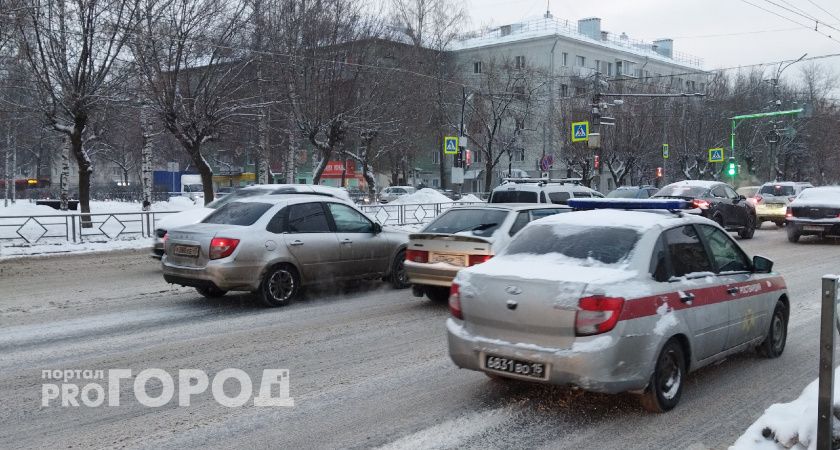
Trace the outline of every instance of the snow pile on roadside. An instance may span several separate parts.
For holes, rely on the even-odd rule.
[[[479,203],[484,202],[484,201],[480,199],[480,198],[472,194],[468,194],[468,195],[461,197],[458,201],[457,199],[456,203]]]
[[[28,200],[18,200],[15,204],[4,207],[0,202],[0,216],[18,216],[51,215],[80,214],[80,210],[61,211],[48,206],[38,205]],[[108,201],[90,201],[91,213],[99,214],[142,212],[142,205],[138,202]],[[163,202],[157,202],[152,204],[152,211],[180,211],[203,206],[200,200],[198,205],[187,197],[172,197],[169,201]]]
[[[51,244],[40,244],[21,246],[0,246],[0,260],[13,258],[37,256],[56,254],[71,253],[75,254],[118,250],[151,248],[153,244],[153,239],[147,238],[138,238],[136,239],[131,239],[96,242],[85,242],[81,243],[63,242]]]
[[[422,204],[445,203],[452,203],[453,201],[436,190],[429,188],[423,188],[412,194],[401,196],[389,203],[389,205],[402,204]]]
[[[764,412],[728,450],[776,450],[791,449],[802,450],[816,448],[817,417],[818,403],[818,380],[815,380],[804,389],[799,397],[791,402],[773,404]],[[840,398],[840,384],[835,384],[834,399]],[[840,368],[836,368],[835,377],[840,376]],[[834,425],[836,431],[838,425],[836,419]],[[834,407],[838,408],[840,404],[835,403]]]

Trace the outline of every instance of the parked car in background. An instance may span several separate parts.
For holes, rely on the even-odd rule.
[[[234,192],[236,188],[232,187],[219,187],[215,194],[216,198],[220,198],[224,196]]]
[[[515,205],[505,204],[454,207],[443,213],[419,232],[410,235],[406,253],[405,267],[407,276],[413,287],[413,294],[418,297],[425,295],[433,301],[442,302],[448,298],[450,285],[458,270],[483,262],[490,258],[506,245],[523,227],[532,221],[555,214],[571,211],[568,207],[556,205],[524,204]]]
[[[561,179],[557,180],[545,179],[513,178],[504,180],[502,184],[495,188],[491,193],[488,203],[547,203],[564,205],[570,198],[602,198],[602,194],[579,183],[580,179]]]
[[[382,227],[371,220],[349,202],[334,197],[309,194],[262,195],[238,199],[221,206],[199,223],[168,230],[162,262],[164,280],[170,283],[193,287],[202,295],[209,298],[220,297],[229,291],[252,291],[266,306],[282,306],[294,299],[304,285],[363,279],[387,279],[397,288],[408,287],[404,266],[407,233]]]
[[[352,201],[358,204],[368,204],[372,203],[372,198],[369,192],[361,189],[357,187],[348,187],[346,189]]]
[[[606,198],[621,198],[642,199],[651,197],[660,189],[653,186],[620,186],[606,195]]]
[[[804,190],[813,187],[810,183],[798,182],[782,182],[771,182],[763,184],[754,198],[757,218],[757,227],[760,227],[761,223],[765,221],[772,221],[779,227],[784,226],[786,210],[789,203]]]
[[[693,180],[687,180],[670,184],[664,187],[654,195],[654,198],[675,198],[689,201],[701,215],[716,222],[728,231],[736,231],[741,238],[748,239],[753,237],[757,224],[757,220],[754,206],[746,201],[746,197],[737,194],[733,188],[726,183],[715,181]]]
[[[644,408],[652,412],[665,412],[677,406],[687,381],[687,374],[737,353],[755,349],[766,358],[779,358],[785,349],[790,304],[784,279],[772,270],[773,262],[757,255],[751,259],[727,232],[708,219],[680,212],[595,210],[554,215],[526,226],[501,253],[485,263],[460,270],[452,284],[449,305],[452,317],[446,322],[449,356],[458,367],[483,372],[493,379],[505,378],[559,385],[574,385],[586,390],[606,393],[635,392]],[[635,208],[655,208],[637,201]]]
[[[787,234],[789,242],[797,242],[804,235],[815,235],[821,238],[830,237],[840,237],[840,186],[814,187],[804,190],[787,206],[786,221]]]
[[[409,186],[391,186],[383,189],[379,196],[379,203],[387,203],[392,201],[401,196],[412,194],[416,192],[416,188]]]
[[[462,195],[458,192],[451,189],[445,189],[435,188],[435,190],[439,192],[448,198],[454,201],[460,199]]]
[[[164,243],[163,239],[169,229],[199,222],[217,209],[234,200],[273,193],[278,194],[300,193],[302,192],[328,196],[350,201],[350,196],[344,189],[326,186],[299,184],[266,184],[264,185],[254,185],[238,189],[201,207],[194,208],[164,216],[155,222],[155,233],[152,253],[152,257],[160,259],[164,253]]]

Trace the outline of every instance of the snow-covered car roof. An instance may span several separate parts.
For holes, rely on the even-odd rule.
[[[345,200],[351,200],[348,191],[342,188],[320,185],[296,184],[264,184],[262,185],[254,185],[243,188],[245,190],[266,190],[273,194],[311,193],[317,193],[331,196]]]
[[[501,209],[515,211],[538,209],[556,209],[560,208],[565,209],[572,209],[567,206],[562,204],[542,203],[489,203],[488,204],[458,205],[454,206],[449,210],[474,209]]]
[[[806,182],[781,181],[776,181],[774,182],[766,182],[761,186],[789,186],[806,185],[810,185],[810,183]]]
[[[570,213],[553,215],[538,220],[533,223],[557,225],[568,225],[592,227],[614,227],[633,228],[643,232],[658,226],[663,227],[691,223],[715,223],[712,221],[693,214],[679,214],[666,211],[647,210],[641,211],[633,211],[610,209],[597,209],[599,210],[577,211]]]
[[[668,186],[693,186],[707,188],[711,188],[718,185],[727,183],[721,181],[707,180],[685,180],[669,184]]]
[[[796,199],[794,199],[790,204],[794,206],[806,204],[813,204],[840,205],[840,186],[824,186],[822,187],[813,187],[803,190]]]

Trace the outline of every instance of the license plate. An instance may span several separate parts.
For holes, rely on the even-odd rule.
[[[818,226],[803,226],[803,230],[806,231],[815,231],[820,232],[824,231],[824,227]]]
[[[199,254],[199,246],[179,245],[175,245],[172,247],[172,251],[175,256],[192,257],[197,257]]]
[[[465,255],[448,254],[438,253],[430,253],[429,258],[429,263],[446,263],[455,266],[463,267],[467,265],[467,256]]]
[[[768,208],[773,209],[782,209],[786,207],[786,205],[784,204],[767,204]]]
[[[545,364],[514,359],[487,354],[484,354],[484,367],[489,370],[497,372],[501,372],[521,376],[544,380],[548,378]]]

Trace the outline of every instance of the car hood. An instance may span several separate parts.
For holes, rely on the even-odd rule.
[[[215,211],[215,209],[203,207],[199,207],[172,214],[163,215],[156,223],[155,228],[167,230],[177,227],[198,223],[205,218],[211,213]]]

